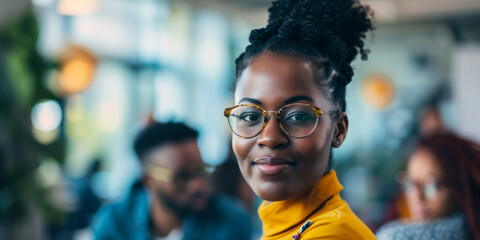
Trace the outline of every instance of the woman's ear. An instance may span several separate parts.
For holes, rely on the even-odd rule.
[[[348,127],[349,123],[347,114],[343,111],[338,117],[334,124],[335,124],[334,129],[334,134],[332,140],[332,146],[336,148],[340,147],[345,139],[348,131]]]

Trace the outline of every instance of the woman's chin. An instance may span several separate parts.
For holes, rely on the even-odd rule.
[[[252,187],[253,190],[257,196],[266,201],[280,201],[288,199],[296,195],[296,193],[294,192],[289,191],[289,187],[282,184],[277,183],[273,183],[269,182],[271,183],[264,183],[256,184],[258,185]]]
[[[263,194],[260,193],[256,195],[258,196],[263,200],[270,202],[280,201],[285,200],[285,198],[276,196],[277,195],[267,194]]]
[[[414,222],[423,222],[427,221],[432,220],[432,218],[426,211],[418,210],[411,213],[411,220]]]

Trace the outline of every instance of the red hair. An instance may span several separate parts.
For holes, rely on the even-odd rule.
[[[417,148],[422,148],[427,149],[432,152],[435,157],[440,164],[445,174],[447,183],[449,185],[460,208],[465,215],[467,220],[470,234],[473,239],[480,239],[480,149],[479,145],[473,142],[450,133],[439,133],[423,137],[419,140]]]

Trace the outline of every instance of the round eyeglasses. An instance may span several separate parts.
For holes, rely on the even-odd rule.
[[[329,114],[338,113],[338,111],[322,112],[321,108],[307,104],[301,103],[292,103],[284,106],[277,111],[267,111],[255,104],[241,104],[225,109],[224,114],[227,117],[229,125],[234,134],[243,138],[253,138],[260,134],[267,124],[269,112],[275,113],[277,121],[283,132],[289,136],[296,138],[300,138],[308,136],[314,131],[318,123],[319,117],[323,114]]]
[[[445,184],[443,181],[436,179],[432,179],[429,181],[425,183],[419,183],[412,180],[407,176],[403,175],[400,180],[400,183],[407,195],[408,196],[414,194],[413,190],[418,190],[422,196],[429,200],[434,200],[441,188],[445,186]]]

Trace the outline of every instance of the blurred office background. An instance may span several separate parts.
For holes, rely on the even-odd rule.
[[[200,146],[205,162],[212,165],[221,164],[228,156],[230,144],[230,131],[223,116],[223,108],[233,105],[232,87],[234,59],[246,48],[249,30],[266,25],[268,0],[0,0],[0,239],[49,239],[52,235],[63,236],[58,227],[67,224],[81,228],[88,226],[89,215],[67,219],[66,214],[86,208],[93,212],[101,202],[120,198],[126,194],[132,182],[139,174],[139,167],[131,147],[134,136],[149,121],[185,121],[200,130]],[[393,0],[363,0],[375,10],[376,31],[368,36],[367,45],[371,52],[368,61],[355,60],[355,76],[347,91],[347,112],[351,121],[346,143],[335,152],[335,167],[345,189],[342,193],[353,209],[370,227],[375,228],[384,221],[387,203],[397,189],[396,176],[402,169],[414,141],[422,130],[421,121],[430,110],[438,115],[443,127],[480,142],[480,79],[480,0],[429,0],[415,1]]]

